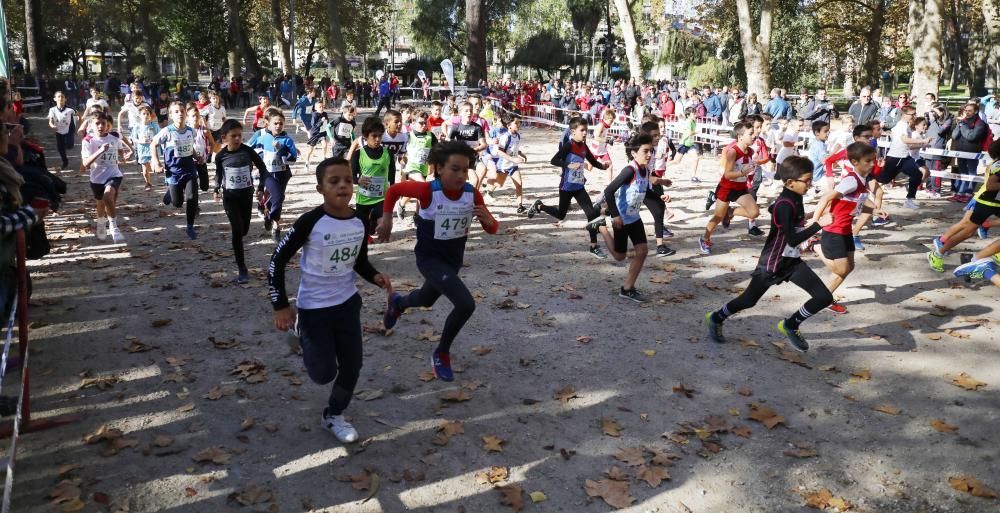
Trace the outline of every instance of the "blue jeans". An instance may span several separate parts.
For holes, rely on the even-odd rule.
[[[978,159],[970,159],[956,158],[955,173],[961,175],[975,175],[978,167]],[[975,188],[975,183],[971,181],[966,181],[952,180],[952,187],[956,194],[972,194]]]

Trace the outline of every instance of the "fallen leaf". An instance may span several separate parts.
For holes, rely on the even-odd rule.
[[[593,337],[582,335],[576,337],[576,341],[583,344],[587,344],[591,342]]]
[[[273,499],[273,494],[270,489],[260,485],[251,484],[229,495],[229,498],[234,500],[244,506],[250,506],[270,501]]]
[[[738,417],[742,414],[738,408],[729,408],[728,411],[729,415],[737,417]]]
[[[510,507],[513,511],[518,512],[524,509],[523,494],[522,488],[517,484],[510,484],[503,486],[498,486],[496,489],[501,492],[500,503],[503,505]]]
[[[432,370],[427,370],[422,372],[418,375],[418,379],[424,382],[428,382],[432,381],[437,378]]]
[[[818,456],[818,452],[813,449],[809,448],[797,448],[795,449],[786,450],[782,453],[786,456],[798,458],[807,458],[814,457]]]
[[[624,449],[613,455],[614,458],[630,466],[640,466],[645,464],[645,458],[643,449],[636,447],[630,447]]]
[[[609,469],[604,472],[604,475],[608,477],[609,479],[617,481],[627,481],[630,479],[628,474],[622,469],[616,465],[614,465]]]
[[[482,436],[483,445],[483,449],[488,452],[502,452],[503,448],[502,446],[506,441],[497,437],[493,435]]]
[[[968,475],[953,476],[948,479],[949,485],[955,490],[968,493],[976,497],[1000,499],[1000,495],[973,477]]]
[[[629,495],[629,486],[628,482],[605,479],[598,481],[594,481],[587,479],[585,482],[585,488],[586,494],[590,497],[600,497],[609,505],[615,508],[620,509],[627,507],[635,501],[635,498]]]
[[[730,431],[736,435],[743,438],[748,438],[751,436],[752,432],[751,428],[744,426],[739,426],[734,428]]]
[[[255,418],[249,417],[242,420],[239,428],[241,432],[246,431],[250,429],[255,426]]]
[[[851,373],[851,377],[857,379],[851,379],[850,382],[858,382],[859,380],[870,381],[871,378],[869,369],[867,368],[860,369],[862,370],[855,371]]]
[[[737,393],[742,396],[746,396],[747,397],[753,395],[753,391],[751,389],[747,388],[741,388],[737,390]]]
[[[493,466],[488,470],[477,474],[477,477],[480,484],[493,484],[505,481],[509,478],[509,470],[507,467]]]
[[[421,341],[440,342],[440,335],[435,335],[433,330],[427,330],[422,332],[417,335],[416,340]]]
[[[898,408],[888,404],[882,404],[875,407],[875,411],[885,413],[891,415],[899,415],[902,411]]]
[[[57,467],[57,472],[59,476],[63,476],[72,472],[82,467],[78,464],[64,464]]]
[[[169,325],[172,321],[172,319],[156,319],[151,322],[151,326],[155,328],[158,328],[163,327]]]
[[[767,407],[759,405],[758,403],[752,403],[750,407],[751,410],[747,418],[761,423],[766,426],[769,430],[774,428],[779,424],[785,424],[785,419],[783,416],[779,415],[773,410]]]
[[[622,426],[618,422],[613,419],[601,417],[601,425],[602,433],[608,436],[615,437],[620,437],[620,433]]]
[[[559,390],[554,393],[553,398],[558,400],[564,404],[568,403],[570,399],[578,397],[575,389],[571,386],[566,386]]]
[[[978,390],[979,388],[987,386],[987,383],[975,379],[966,373],[963,372],[952,379],[951,383],[956,386],[969,390]]]
[[[360,392],[355,394],[358,399],[365,401],[372,401],[381,398],[384,394],[380,388],[375,390],[371,390]]]
[[[529,496],[533,503],[538,503],[547,500],[547,496],[543,492],[539,491],[529,492]]]
[[[152,444],[157,447],[167,447],[173,444],[175,440],[174,437],[169,436],[165,435],[158,435],[153,439]]]
[[[68,513],[76,512],[82,510],[86,507],[86,503],[82,502],[84,501],[78,497],[62,504],[61,511]]]
[[[234,338],[226,339],[228,340],[217,339],[213,336],[209,336],[208,339],[214,348],[222,350],[232,348],[238,346],[239,342]]]
[[[830,490],[823,488],[817,491],[808,493],[804,497],[806,501],[806,506],[816,509],[825,510],[829,508],[834,508],[836,512],[841,512],[850,509],[851,505],[845,500],[838,497],[834,497]]]
[[[696,390],[692,388],[687,388],[684,384],[680,383],[672,387],[673,393],[683,394],[686,398],[692,398],[694,393],[696,393]]]
[[[448,444],[451,437],[464,432],[464,426],[462,422],[458,421],[443,421],[438,427],[438,432],[432,441],[433,445],[443,446]]]
[[[930,422],[931,426],[936,430],[943,433],[951,433],[960,429],[956,426],[948,424],[942,419],[935,419]]]
[[[129,353],[135,353],[146,352],[152,349],[152,347],[136,340],[134,340],[124,349]]]
[[[228,464],[232,456],[232,455],[224,450],[222,447],[216,446],[207,448],[195,454],[192,458],[195,462],[204,463],[210,462],[217,464]]]
[[[219,385],[210,389],[206,394],[202,396],[204,399],[211,400],[217,400],[223,397],[232,395],[236,392],[236,388],[232,386],[225,386]]]
[[[659,486],[663,480],[670,480],[669,474],[666,468],[661,466],[641,466],[637,471],[636,477],[638,480],[645,481],[650,487],[655,488]]]
[[[79,477],[72,479],[66,479],[61,481],[49,492],[48,497],[53,504],[63,503],[80,497],[81,493],[79,486],[82,481]]]
[[[463,389],[455,389],[444,393],[440,397],[441,401],[452,402],[464,402],[470,400],[471,396]]]
[[[934,333],[936,334],[928,334],[927,338],[933,341],[937,341],[942,339],[942,335],[940,334]]]
[[[255,384],[267,381],[267,372],[265,364],[255,359],[249,359],[241,362],[234,367],[230,374],[237,375],[248,384]]]
[[[492,348],[487,346],[474,346],[471,351],[475,354],[479,356],[483,356],[490,353],[492,350]]]
[[[652,357],[656,355],[656,350],[651,349],[647,349],[642,351],[643,354],[648,357]]]
[[[760,347],[758,343],[756,341],[747,339],[739,339],[738,344],[743,347],[752,348],[758,348]]]

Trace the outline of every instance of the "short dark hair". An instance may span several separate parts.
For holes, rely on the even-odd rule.
[[[752,129],[752,125],[741,121],[735,124],[732,128],[732,135],[734,138],[738,138],[746,132],[747,130]]]
[[[744,121],[752,124],[759,123],[763,124],[764,123],[764,119],[761,115],[753,114],[755,115],[750,115],[745,117]]]
[[[633,152],[643,145],[652,145],[653,141],[652,137],[647,133],[641,133],[632,137],[627,141],[626,145],[626,149]]]
[[[317,184],[321,184],[327,171],[330,167],[343,165],[350,170],[350,163],[342,157],[330,157],[323,160],[318,163],[315,172]]]
[[[438,166],[442,166],[454,155],[463,155],[469,159],[469,168],[471,169],[475,166],[478,156],[477,152],[462,141],[445,141],[437,144],[433,146],[428,156],[428,164]]]
[[[569,124],[569,130],[573,130],[581,126],[587,126],[587,121],[583,117],[577,116],[570,119]]]
[[[242,133],[243,126],[241,122],[233,118],[225,120],[220,129],[220,133],[224,135],[234,130],[240,130]]]
[[[864,142],[854,142],[847,146],[846,150],[846,154],[849,161],[859,161],[864,157],[870,155],[877,155],[877,150],[869,144]]]
[[[779,176],[782,181],[791,180],[795,180],[806,174],[811,176],[814,170],[814,166],[808,158],[796,155],[792,155],[785,159],[779,167]]]
[[[861,124],[855,126],[852,131],[852,137],[856,138],[861,136],[865,132],[870,132],[872,129],[870,125],[866,124]]]
[[[649,135],[653,130],[659,131],[659,126],[658,122],[654,121],[648,121],[641,124],[639,128],[639,134],[644,134]]]
[[[813,134],[817,134],[825,127],[829,127],[831,123],[821,120],[817,120],[813,122],[811,127]]]
[[[993,160],[1000,159],[1000,138],[990,143],[988,150],[988,154]]]
[[[362,129],[361,129],[363,137],[367,137],[371,134],[376,133],[385,133],[385,127],[381,120],[376,117],[372,116],[365,119],[362,125]]]

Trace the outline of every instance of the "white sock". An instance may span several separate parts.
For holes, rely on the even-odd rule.
[[[116,218],[114,217],[109,217],[108,219],[109,227],[110,229],[114,229],[116,226]]]
[[[748,222],[748,228],[752,228],[756,226],[756,221],[753,219],[749,219]]]

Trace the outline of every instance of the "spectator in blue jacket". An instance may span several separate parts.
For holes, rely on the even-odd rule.
[[[791,118],[791,108],[787,101],[780,94],[781,90],[778,88],[773,88],[770,93],[770,100],[765,107],[764,111],[775,119],[784,118],[788,119]]]
[[[383,76],[380,80],[378,86],[378,104],[374,116],[378,117],[383,107],[387,110],[391,110],[391,87],[387,77]]]
[[[720,99],[717,95],[715,95],[710,87],[703,87],[703,102],[706,112],[706,116],[716,121],[720,120],[722,113],[722,107]]]

